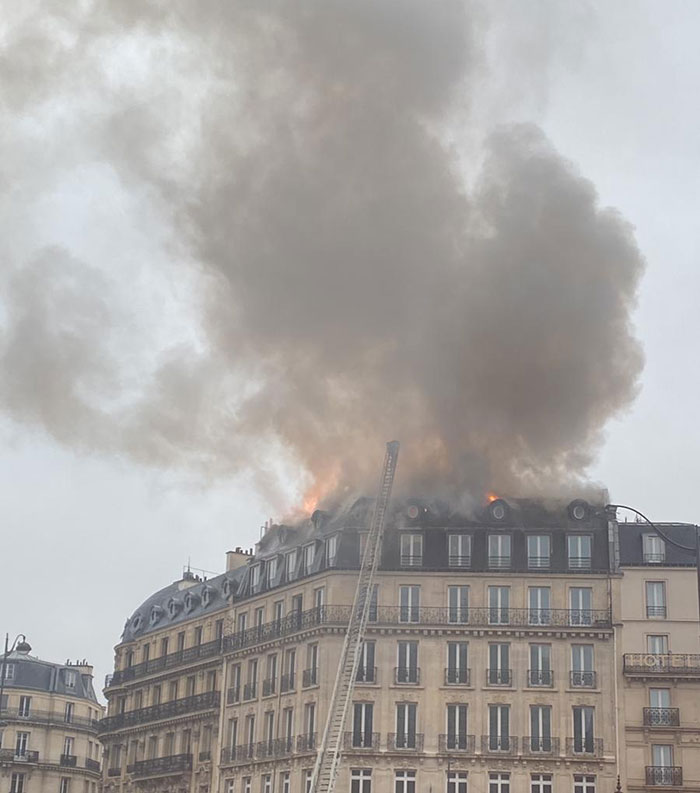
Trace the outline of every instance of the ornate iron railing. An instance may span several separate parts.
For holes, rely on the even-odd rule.
[[[406,667],[398,667],[394,668],[394,680],[395,684],[408,685],[416,685],[420,684],[420,668],[412,666]]]
[[[294,690],[295,686],[295,674],[293,673],[282,674],[281,678],[280,687],[281,693],[285,693]]]
[[[669,653],[665,654],[639,653],[628,653],[623,656],[623,671],[628,674],[655,674],[693,676],[700,676],[700,654]]]
[[[202,659],[207,659],[220,654],[222,647],[222,639],[217,639],[213,641],[176,651],[170,654],[151,659],[114,672],[109,680],[105,681],[106,686],[112,686],[141,677],[181,666]]]
[[[370,667],[359,665],[357,671],[356,682],[361,683],[377,683],[377,667]]]
[[[596,684],[597,676],[595,671],[587,671],[575,670],[570,672],[570,681],[571,687],[582,688],[595,688]]]
[[[495,685],[504,686],[508,686],[512,684],[512,669],[507,669],[490,668],[486,670],[486,683],[490,686]]]
[[[128,766],[126,771],[136,777],[140,777],[160,775],[180,773],[192,770],[192,754],[180,754],[138,761]]]
[[[240,690],[240,686],[232,686],[227,689],[227,698],[226,700],[228,705],[235,704],[240,702],[241,688]]]
[[[380,737],[379,733],[356,732],[346,732],[344,735],[344,748],[349,751],[356,750],[378,750],[380,746]]]
[[[516,736],[492,735],[483,735],[481,739],[481,751],[485,754],[503,754],[512,755],[517,754],[518,741]]]
[[[469,668],[459,667],[449,667],[445,669],[445,685],[470,685],[470,675],[471,671]]]
[[[264,697],[272,695],[276,692],[276,678],[269,678],[262,681],[262,696]]]
[[[580,756],[601,757],[603,753],[603,738],[579,737],[581,738],[566,738],[566,744],[567,756]]]
[[[531,669],[527,673],[527,685],[533,687],[553,687],[553,670]]]
[[[311,668],[303,670],[302,681],[302,686],[306,688],[307,687],[313,686],[318,684],[318,667],[311,667]]]
[[[104,733],[122,728],[175,717],[180,715],[218,707],[220,700],[220,691],[209,691],[200,694],[151,706],[106,717],[99,722],[99,732]]]
[[[317,749],[317,733],[300,734],[297,738],[297,752],[301,753],[304,752],[315,752]]]
[[[646,784],[650,786],[681,786],[683,783],[682,767],[670,766],[648,766],[645,768]]]
[[[59,760],[59,765],[66,767],[77,767],[77,756],[72,754],[61,754]]]
[[[91,758],[85,758],[85,765],[86,769],[99,773],[101,769],[99,761],[97,761]]]
[[[643,707],[643,724],[646,726],[680,726],[680,721],[679,708],[667,708]]]
[[[443,753],[448,752],[456,752],[474,754],[476,742],[474,735],[460,734],[440,734],[438,737],[438,743],[439,751]]]
[[[31,709],[28,711],[22,711],[16,707],[12,708],[4,707],[0,711],[0,719],[11,721],[57,725],[68,725],[69,727],[78,729],[83,728],[93,731],[98,729],[99,720],[72,715],[67,719],[64,712],[58,713],[51,713],[47,711]]]
[[[559,755],[560,747],[559,738],[552,737],[526,736],[521,739],[521,754],[526,755],[543,756],[541,755],[555,756]]]
[[[12,749],[0,749],[0,761],[5,762],[28,763],[32,764],[39,762],[39,752],[35,750],[26,750],[19,753]]]
[[[386,748],[389,751],[403,751],[405,750],[417,752],[423,752],[424,744],[424,735],[417,733],[388,733]]]

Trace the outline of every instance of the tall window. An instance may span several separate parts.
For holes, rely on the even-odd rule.
[[[450,567],[469,567],[471,564],[471,536],[462,534],[450,534],[448,537],[448,563]]]
[[[293,749],[294,721],[293,715],[294,713],[293,708],[288,707],[283,709],[282,715],[283,735],[285,742],[285,747],[289,752]]]
[[[574,774],[574,793],[596,793],[596,786],[595,782],[596,778],[594,775],[586,775]]]
[[[277,654],[272,654],[267,656],[266,663],[266,679],[263,684],[263,696],[274,694],[276,690],[277,668],[278,662],[278,658]]]
[[[31,712],[31,696],[20,696],[18,714],[21,717],[29,717]],[[66,703],[69,704],[73,703]]]
[[[668,636],[666,635],[647,635],[647,653],[665,655],[669,653]]]
[[[651,688],[649,691],[649,705],[652,710],[652,723],[661,724],[666,724],[670,723],[668,715],[668,711],[671,706],[671,700],[670,689],[666,688]]]
[[[368,622],[376,622],[378,619],[378,586],[379,585],[375,584],[372,589],[371,594],[369,611]]]
[[[592,539],[591,535],[568,535],[568,564],[570,569],[590,569],[592,564]]]
[[[457,772],[449,771],[447,774],[447,793],[467,793],[467,772]]]
[[[399,641],[397,645],[397,658],[396,683],[415,684],[419,683],[418,652],[418,642],[411,640],[409,641]]]
[[[28,749],[30,734],[29,732],[19,731],[16,733],[15,748],[15,756],[20,757],[24,757]]]
[[[252,778],[250,777],[245,777],[243,780],[243,785],[244,793],[251,793],[252,787]]]
[[[237,617],[237,628],[239,633],[245,632],[247,628],[247,613],[239,613]]]
[[[546,569],[550,568],[551,550],[550,545],[551,541],[549,535],[528,535],[527,540],[528,564],[528,569]]]
[[[277,575],[278,565],[277,557],[273,557],[267,561],[266,566],[267,583],[269,587],[273,586],[275,580]]]
[[[660,785],[678,785],[680,780],[674,779],[673,764],[673,745],[652,744],[652,766],[653,784]]]
[[[468,651],[468,642],[447,642],[447,659],[446,684],[454,684],[469,685]]]
[[[508,624],[509,620],[509,587],[501,586],[488,586],[488,593],[489,619],[489,624]]]
[[[76,675],[75,671],[71,670],[66,670],[65,675],[65,685],[67,689],[74,689],[76,684]]]
[[[531,774],[531,780],[530,793],[553,793],[552,780],[552,774]]]
[[[4,669],[4,676],[5,680],[11,680],[15,679],[15,664],[11,663],[6,663]]]
[[[548,687],[553,685],[553,677],[551,663],[551,645],[547,644],[530,644],[529,649],[529,654],[530,662],[528,674],[528,685],[533,686],[543,686]]]
[[[420,566],[423,562],[423,538],[422,534],[402,534],[400,540],[400,561],[402,566]]]
[[[371,683],[375,682],[375,640],[369,640],[363,642],[360,654],[356,681],[366,683]]]
[[[448,586],[448,621],[451,623],[459,623],[466,624],[469,620],[469,586],[460,585],[458,586]]]
[[[488,566],[492,569],[506,569],[510,567],[511,563],[511,539],[510,535],[504,534],[488,535]]]
[[[511,671],[509,663],[509,651],[510,647],[508,643],[489,643],[488,647],[489,655],[489,665],[487,671],[487,683],[490,685],[511,685]]]
[[[415,623],[419,622],[420,598],[420,587],[416,585],[405,585],[399,587],[400,606],[399,621],[406,623],[408,622]]]
[[[318,684],[319,645],[316,643],[307,645],[307,666],[304,683],[307,686]]]
[[[372,748],[373,714],[373,703],[355,703],[353,707],[353,730],[352,741],[354,747],[367,748]]]
[[[415,770],[395,771],[395,793],[416,793],[416,774]]]
[[[489,751],[509,751],[511,748],[511,740],[509,732],[510,705],[488,705],[489,719],[489,724],[488,747]]]
[[[510,793],[510,774],[502,772],[491,772],[489,775],[489,793]]]
[[[588,587],[572,587],[569,591],[569,604],[570,608],[569,621],[571,625],[592,625],[592,589]]]
[[[665,542],[661,537],[655,534],[646,534],[642,536],[643,548],[643,561],[647,564],[662,564],[665,560]]]
[[[667,617],[666,600],[665,583],[661,581],[645,581],[646,607],[646,617],[658,617],[663,618]]]
[[[10,789],[10,793],[24,793],[25,773],[12,773],[11,778]]]
[[[552,752],[551,721],[551,706],[533,705],[530,708],[530,751],[548,753]]]
[[[316,707],[315,703],[307,703],[304,708],[304,731],[307,737],[312,739],[316,731]]]
[[[291,789],[290,784],[290,771],[285,771],[280,773],[280,787],[281,793],[290,793]]]
[[[311,787],[313,771],[312,769],[307,769],[303,772],[304,786],[304,793],[311,793]]]
[[[328,567],[334,567],[336,563],[338,540],[338,535],[333,535],[326,540],[326,563]]]
[[[260,588],[261,576],[261,571],[262,565],[258,564],[251,567],[251,591],[254,593],[258,592]]]
[[[550,587],[528,587],[528,620],[530,625],[547,625],[551,623],[551,591]]]
[[[262,793],[272,793],[272,779],[270,774],[264,774],[262,777],[262,788],[261,786]]]
[[[590,706],[573,706],[573,728],[574,734],[573,747],[574,753],[583,753],[590,754],[594,753],[594,708]]]
[[[396,708],[396,749],[416,749],[416,733],[417,705],[414,703],[397,703]]]
[[[573,687],[594,687],[596,683],[596,677],[594,669],[594,648],[592,644],[574,644],[571,649],[572,653],[572,662],[571,683]]]
[[[351,793],[371,793],[371,769],[352,769],[351,774]]]
[[[447,750],[464,750],[468,749],[467,721],[468,713],[468,706],[465,704],[448,704],[447,709]]]
[[[296,579],[297,557],[297,552],[296,549],[287,553],[285,557],[285,569],[287,582]]]
[[[255,740],[255,716],[253,715],[246,716],[245,729],[246,735],[245,735],[247,746],[249,753],[253,751]]]
[[[303,548],[303,574],[306,575],[311,574],[315,557],[315,544],[309,544]]]

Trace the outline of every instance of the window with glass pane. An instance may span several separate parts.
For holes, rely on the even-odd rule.
[[[569,591],[569,609],[570,607],[569,620],[571,625],[592,625],[592,589],[588,587],[572,587]]]
[[[353,746],[363,748],[372,748],[373,712],[373,703],[355,703],[353,707],[353,734],[352,736]]]
[[[568,555],[568,564],[571,569],[590,569],[592,562],[592,537],[589,535],[569,535],[567,539]]]
[[[31,696],[20,696],[19,705],[18,715],[21,717],[29,717],[31,710]],[[73,703],[66,703],[69,704]]]
[[[487,671],[487,681],[489,685],[510,685],[511,681],[511,671],[509,663],[509,655],[510,645],[507,643],[489,643],[488,647],[489,655],[489,665]]]
[[[416,729],[417,707],[416,703],[398,703],[396,706],[396,749],[416,749]]]
[[[288,553],[287,553],[285,558],[286,576],[288,581],[293,580],[296,576],[297,556],[297,552],[298,551],[294,550]]]
[[[667,615],[665,589],[665,583],[661,581],[645,581],[646,605],[646,613],[647,617],[652,617],[665,618]]]
[[[452,534],[448,536],[448,563],[450,567],[469,567],[471,564],[471,536],[462,534]]]
[[[643,561],[648,564],[662,564],[665,560],[665,542],[661,537],[655,534],[645,534],[642,539],[643,541]]]
[[[664,745],[654,744],[652,747],[652,765],[657,768],[669,768],[673,766],[673,745]],[[665,785],[670,783],[664,779]]]
[[[468,748],[467,725],[467,715],[468,709],[466,704],[449,704],[447,707],[447,749],[457,750],[455,749],[465,750]]]
[[[395,771],[395,793],[415,793],[416,789],[416,772],[413,770],[407,771]]]
[[[529,648],[529,654],[530,662],[528,676],[528,684],[531,686],[543,686],[548,687],[553,685],[553,677],[551,665],[551,645],[547,644],[531,644]]]
[[[576,644],[572,646],[572,677],[571,682],[573,687],[595,687],[594,657],[594,649],[592,644]]]
[[[459,585],[461,586],[448,586],[448,621],[451,623],[468,623],[469,617],[469,586]]]
[[[303,772],[304,776],[304,793],[311,793],[311,789],[313,770],[311,769],[307,769]]]
[[[351,793],[371,793],[371,769],[352,769],[351,774]]]
[[[378,619],[378,585],[375,584],[372,588],[370,601],[368,621],[371,622],[376,622]]]
[[[546,569],[550,567],[551,551],[550,546],[551,540],[549,535],[528,535],[527,540],[528,564],[528,569]]]
[[[467,772],[457,772],[449,771],[447,774],[447,793],[468,793],[467,786]]]
[[[652,654],[666,655],[669,651],[668,639],[668,635],[647,635],[647,653]]]
[[[573,706],[573,725],[574,737],[573,748],[575,753],[583,753],[590,754],[594,752],[594,708],[590,706]]]
[[[329,568],[335,566],[337,551],[338,539],[338,535],[333,535],[326,540],[326,563]]]
[[[596,777],[593,775],[584,775],[574,774],[574,793],[596,793]]]
[[[509,751],[511,747],[511,740],[509,732],[510,705],[488,705],[489,719],[489,726],[488,745],[489,751]]]
[[[510,793],[510,773],[492,772],[489,775],[489,793]]]
[[[650,688],[649,695],[650,707],[658,709],[663,708],[671,708],[671,702],[670,689],[666,688]]]
[[[408,622],[415,623],[419,622],[420,597],[420,587],[415,585],[400,586],[399,594],[400,598],[400,606],[399,621],[406,623]]]
[[[552,774],[531,774],[531,780],[530,793],[553,793],[552,780]]]
[[[510,567],[511,561],[511,539],[510,535],[504,534],[488,535],[488,564],[491,569],[505,569]]]
[[[530,709],[530,751],[535,752],[550,753],[552,749],[551,726],[551,706],[532,705]]]
[[[529,611],[528,616],[529,624],[534,625],[547,625],[551,623],[551,591],[550,587],[528,587],[528,603]]]
[[[468,653],[468,642],[448,642],[447,647],[447,673],[446,682],[449,684],[456,684],[469,685]]]
[[[420,534],[402,534],[400,540],[400,560],[402,566],[418,566],[422,565],[423,557],[423,536]]]
[[[367,683],[375,682],[375,640],[364,641],[361,649],[357,672],[357,681]]]
[[[399,641],[397,645],[397,659],[396,682],[417,684],[419,675],[418,666],[418,641],[410,640],[412,641]]]
[[[508,624],[509,620],[509,587],[499,586],[490,586],[488,589],[489,624]]]

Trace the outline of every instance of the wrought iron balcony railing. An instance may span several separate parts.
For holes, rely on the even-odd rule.
[[[297,736],[297,753],[310,752],[315,752],[317,749],[317,733],[308,733]]]
[[[225,747],[221,751],[221,764],[231,764],[251,762],[255,757],[256,744],[254,743]]]
[[[570,683],[571,687],[582,688],[596,688],[597,676],[595,671],[588,671],[574,670],[570,672]]]
[[[475,735],[459,734],[440,734],[438,737],[438,746],[440,752],[457,752],[475,754]]]
[[[232,686],[227,689],[227,698],[226,700],[228,705],[236,704],[240,702],[241,690],[241,686]]]
[[[52,713],[48,711],[32,709],[34,708],[21,710],[16,707],[3,707],[0,711],[0,719],[8,721],[39,724],[62,725],[70,725],[71,728],[80,729],[86,729],[92,731],[97,730],[99,721],[95,719],[73,715],[66,717],[66,712]]]
[[[112,767],[107,769],[107,775],[108,777],[112,777],[121,776],[122,771],[121,767]]]
[[[567,756],[580,756],[601,757],[603,753],[603,739],[585,736],[578,738],[567,738],[566,741]]]
[[[670,766],[646,766],[645,770],[646,784],[649,786],[683,786],[683,780],[682,767]]]
[[[109,680],[105,681],[107,686],[112,686],[148,675],[189,664],[201,659],[207,659],[220,654],[222,647],[222,639],[217,639],[211,642],[190,647],[173,653],[148,660],[114,672]]]
[[[61,754],[59,760],[59,765],[66,767],[77,767],[77,756],[72,754]]]
[[[560,749],[559,738],[552,737],[530,736],[526,736],[521,739],[521,752],[523,755],[548,756],[558,756]]]
[[[99,773],[101,769],[100,762],[91,758],[85,758],[85,768],[92,771]]]
[[[243,701],[248,701],[257,698],[257,683],[253,682],[249,682],[244,685],[243,696]]]
[[[379,733],[372,733],[364,732],[348,732],[344,733],[343,745],[346,750],[378,750],[380,746],[380,737]]]
[[[295,690],[295,673],[288,673],[281,676],[280,687],[281,693],[286,693]]]
[[[202,762],[210,761],[211,759],[211,751],[207,750],[204,750],[199,752],[198,757],[199,761]]]
[[[269,678],[262,681],[262,697],[270,696],[276,693],[276,678]]]
[[[518,741],[516,736],[494,735],[483,735],[481,741],[481,749],[483,754],[503,754],[512,755],[517,754]]]
[[[407,685],[418,685],[420,682],[420,668],[412,666],[407,667],[396,667],[394,670],[394,680],[396,684]]]
[[[448,563],[449,567],[454,567],[469,568],[471,565],[471,555],[456,555],[450,554],[448,558]]]
[[[311,667],[303,671],[302,682],[302,686],[306,688],[309,687],[314,686],[318,684],[318,667]]]
[[[527,685],[533,687],[553,687],[553,670],[531,669],[527,673]]]
[[[377,668],[359,665],[357,671],[356,682],[361,683],[377,683]]]
[[[273,759],[288,756],[294,753],[294,738],[290,736],[286,738],[270,739],[263,741],[257,743],[255,747],[255,755],[256,759]]]
[[[549,569],[551,565],[551,556],[528,556],[527,565],[529,569]]]
[[[488,555],[488,567],[491,569],[509,569],[511,566],[511,556]]]
[[[445,685],[470,685],[470,674],[471,670],[469,668],[459,667],[449,667],[445,669]]]
[[[662,727],[673,727],[680,726],[680,721],[679,708],[667,708],[643,707],[643,723],[645,726]]]
[[[156,721],[172,718],[185,714],[209,709],[218,708],[220,700],[220,691],[209,691],[200,694],[151,706],[106,717],[99,722],[99,732],[102,734],[119,729]]]
[[[424,735],[417,733],[387,733],[387,743],[386,747],[388,751],[403,751],[405,750],[417,752],[422,752],[424,747]]]
[[[179,754],[156,758],[148,759],[135,762],[127,767],[127,773],[131,774],[135,777],[141,777],[161,775],[168,775],[190,771],[192,768],[192,754]]]
[[[658,675],[690,677],[700,676],[700,654],[669,653],[665,654],[639,653],[628,653],[623,656],[623,670],[625,674]]]
[[[486,670],[486,683],[490,686],[496,685],[505,686],[510,686],[512,683],[512,669],[506,669],[490,668]]]
[[[26,750],[18,752],[12,749],[0,749],[0,761],[10,763],[21,763],[34,764],[39,762],[39,752],[35,750]]]

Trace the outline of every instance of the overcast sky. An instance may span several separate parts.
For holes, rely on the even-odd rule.
[[[615,207],[635,228],[636,241],[647,263],[633,320],[646,360],[636,401],[606,424],[604,443],[588,472],[591,479],[605,484],[613,500],[633,505],[654,519],[700,522],[696,496],[700,466],[697,461],[700,315],[696,307],[700,283],[697,232],[700,213],[699,74],[700,7],[695,1],[570,3],[569,15],[558,13],[556,3],[490,4],[501,11],[519,7],[521,14],[506,14],[484,38],[486,48],[513,41],[508,70],[491,75],[501,83],[492,92],[486,76],[480,89],[485,96],[508,97],[508,79],[528,96],[510,96],[506,110],[488,108],[496,121],[535,121],[558,151],[595,185],[602,205]],[[160,464],[143,465],[129,456],[49,434],[39,421],[24,420],[15,408],[2,417],[0,463],[3,573],[0,579],[0,627],[12,635],[25,632],[37,655],[54,660],[88,657],[95,665],[98,683],[111,669],[112,651],[126,619],[146,596],[178,577],[190,559],[193,567],[220,573],[228,548],[254,545],[261,525],[275,510],[252,459],[241,461],[240,471],[211,480]],[[81,154],[89,139],[38,147],[34,119],[26,119],[6,95],[5,100],[26,127],[0,139],[7,171],[33,183],[4,196],[0,205],[11,248],[5,248],[4,279],[17,259],[30,260],[33,252],[53,243],[81,258],[106,260],[152,334],[188,338],[187,318],[169,310],[188,289],[188,275],[162,271],[173,250],[148,193],[116,178],[108,166]],[[141,291],[143,271],[133,263],[148,261],[153,274],[149,289]],[[11,310],[12,290],[5,290],[0,303],[0,324]],[[31,77],[32,47],[25,42],[26,60],[15,67]],[[58,105],[50,124],[65,124],[72,112]],[[138,69],[138,58],[125,51],[124,69]],[[289,482],[288,503],[300,497],[298,483]],[[143,331],[136,321],[124,334],[137,336]],[[378,468],[383,450],[378,447],[371,466]],[[25,160],[40,163],[38,168],[20,166]],[[41,185],[44,158],[47,185]]]

